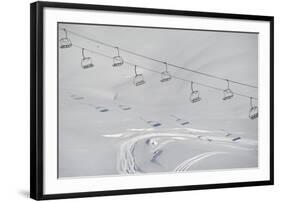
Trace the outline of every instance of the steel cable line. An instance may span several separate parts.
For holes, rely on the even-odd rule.
[[[224,89],[220,88],[194,81],[186,79],[173,75],[171,75],[171,77],[182,81],[191,83],[192,82],[195,84],[208,88],[209,88],[222,92],[226,89]],[[82,49],[86,50],[91,53],[94,54],[110,59],[113,59],[113,57],[96,51],[89,49],[83,47],[72,43],[72,46],[78,48],[78,49]],[[145,70],[159,74],[163,73],[162,72],[152,69],[145,67],[141,65],[137,65],[137,67]],[[256,100],[258,100],[259,99],[252,96],[245,95],[240,93],[233,92],[233,94],[243,97],[248,98]],[[126,62],[124,59],[124,63],[133,67],[135,67],[136,64],[133,63],[126,60]]]
[[[173,64],[157,59],[141,54],[125,49],[118,46],[115,46],[111,44],[85,36],[75,32],[67,30],[68,32],[79,37],[99,44],[105,46],[112,48],[117,48],[121,51],[134,55],[140,57],[150,60],[160,63],[164,63],[163,64],[167,63],[169,66],[191,72],[197,74],[216,79],[226,81],[226,80],[231,83],[235,83],[236,84],[241,85],[252,88],[259,88],[256,86],[240,82],[225,78],[210,74],[202,72],[188,68]],[[63,27],[62,30],[65,30]]]

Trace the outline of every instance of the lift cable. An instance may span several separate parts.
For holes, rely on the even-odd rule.
[[[202,75],[208,77],[220,80],[222,80],[226,81],[240,85],[246,86],[252,88],[258,88],[258,87],[253,85],[240,82],[232,80],[214,75],[202,72],[185,67],[169,63],[168,62],[153,58],[142,54],[131,51],[127,49],[122,48],[118,46],[115,46],[111,44],[85,36],[75,32],[68,30],[67,31],[67,32],[90,41],[94,42],[107,47],[114,48],[114,49],[118,48],[118,51],[122,51],[136,56],[144,58],[150,60],[160,63],[163,63],[175,68],[181,69],[185,71],[188,71],[193,73]],[[67,30],[64,28],[62,28],[63,31]]]
[[[204,87],[213,89],[218,91],[223,92],[225,89],[220,88],[205,84],[204,83],[196,82],[192,80],[185,79],[174,75],[171,75],[172,78],[183,81],[196,84],[197,85],[202,86]],[[76,44],[72,43],[72,46],[78,48],[78,49],[82,49],[86,50],[91,53],[94,54],[110,59],[113,59],[113,57],[96,51],[85,48]],[[141,65],[137,65],[137,67],[145,70],[159,74],[163,73],[162,72],[152,69],[146,67]],[[239,96],[256,100],[258,100],[258,98],[251,96],[250,96],[243,94],[234,92],[232,93],[238,96]],[[130,66],[135,67],[136,64],[133,63],[126,60],[126,62],[124,59],[124,63]]]

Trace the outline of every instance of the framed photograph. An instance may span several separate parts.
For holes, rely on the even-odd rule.
[[[274,156],[273,151],[273,115],[274,17],[266,16],[142,8],[48,2],[36,2],[31,4],[31,168],[31,198],[38,200],[81,197],[161,192],[266,185],[273,185]]]

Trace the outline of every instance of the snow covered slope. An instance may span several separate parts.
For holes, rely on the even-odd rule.
[[[95,67],[87,69],[81,69],[81,49],[74,47],[59,50],[59,177],[70,177],[125,174],[133,173],[170,172],[183,172],[196,170],[217,169],[252,168],[258,166],[258,120],[252,120],[248,119],[249,105],[249,99],[234,95],[233,99],[226,101],[222,100],[223,92],[216,91],[202,86],[194,85],[195,89],[200,91],[201,101],[194,104],[189,101],[190,89],[190,83],[173,79],[164,83],[160,82],[160,75],[143,69],[137,71],[143,74],[146,84],[137,87],[133,85],[134,67],[126,64],[118,67],[112,67],[112,60],[85,51],[85,56],[91,56]],[[171,63],[218,76],[254,85],[258,85],[258,35],[254,34],[184,30],[156,29],[121,27],[79,25],[71,24],[60,24],[60,28],[65,28],[81,34],[93,38]],[[171,67],[168,71],[173,75],[220,88],[227,88],[227,82],[206,77]],[[86,40],[69,33],[72,42],[82,47],[113,56],[116,55],[116,50]],[[121,51],[121,56],[126,60],[161,72],[165,69],[164,65],[128,54]],[[257,97],[258,90],[231,83],[231,89],[235,92]],[[63,32],[59,32],[59,36],[63,37]]]

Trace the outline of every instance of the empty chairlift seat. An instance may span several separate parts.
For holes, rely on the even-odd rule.
[[[145,82],[142,74],[139,74],[135,76],[134,81],[135,86],[139,86],[145,84]]]
[[[224,95],[223,100],[227,100],[231,99],[234,95],[232,91],[230,90],[232,89],[227,89],[223,91]]]
[[[70,39],[68,38],[67,31],[66,29],[62,29],[65,33],[65,37],[61,38],[60,41],[60,48],[70,48],[72,45],[72,43]]]
[[[82,55],[81,66],[83,69],[87,69],[93,67],[95,66],[93,65],[91,57],[85,57],[84,52],[84,48],[82,48]]]
[[[258,108],[259,107],[255,106],[251,108],[249,112],[249,118],[252,119],[252,120],[257,118],[258,116]]]
[[[134,84],[135,86],[139,86],[145,84],[144,78],[142,74],[137,73],[136,67],[137,67],[135,64],[135,71]]]
[[[166,62],[164,63],[165,65],[165,71],[161,73],[161,76],[160,81],[162,82],[166,82],[170,80],[171,80],[172,76],[171,75],[168,71],[168,66]]]
[[[195,91],[193,88],[193,82],[191,82],[191,90],[190,99],[191,103],[195,103],[200,101],[201,99],[199,92],[200,91]]]
[[[225,80],[227,81],[227,90],[226,88],[223,92],[224,97],[223,95],[223,100],[228,100],[232,98],[233,98],[234,94],[230,88],[229,85],[229,80]]]
[[[199,92],[200,91],[193,91],[190,96],[190,101],[193,103],[199,102],[201,99]]]
[[[115,67],[120,66],[124,64],[124,61],[122,57],[120,56],[119,49],[120,48],[116,47],[117,51],[117,56],[114,56],[113,59],[113,65],[111,66]]]
[[[161,75],[161,80],[160,81],[162,82],[166,82],[170,80],[171,80],[171,76],[169,72],[162,72]]]
[[[253,106],[252,100],[254,99],[251,97],[250,98],[250,104],[249,117],[252,121],[253,120],[257,118],[258,118],[258,107],[257,106]]]

